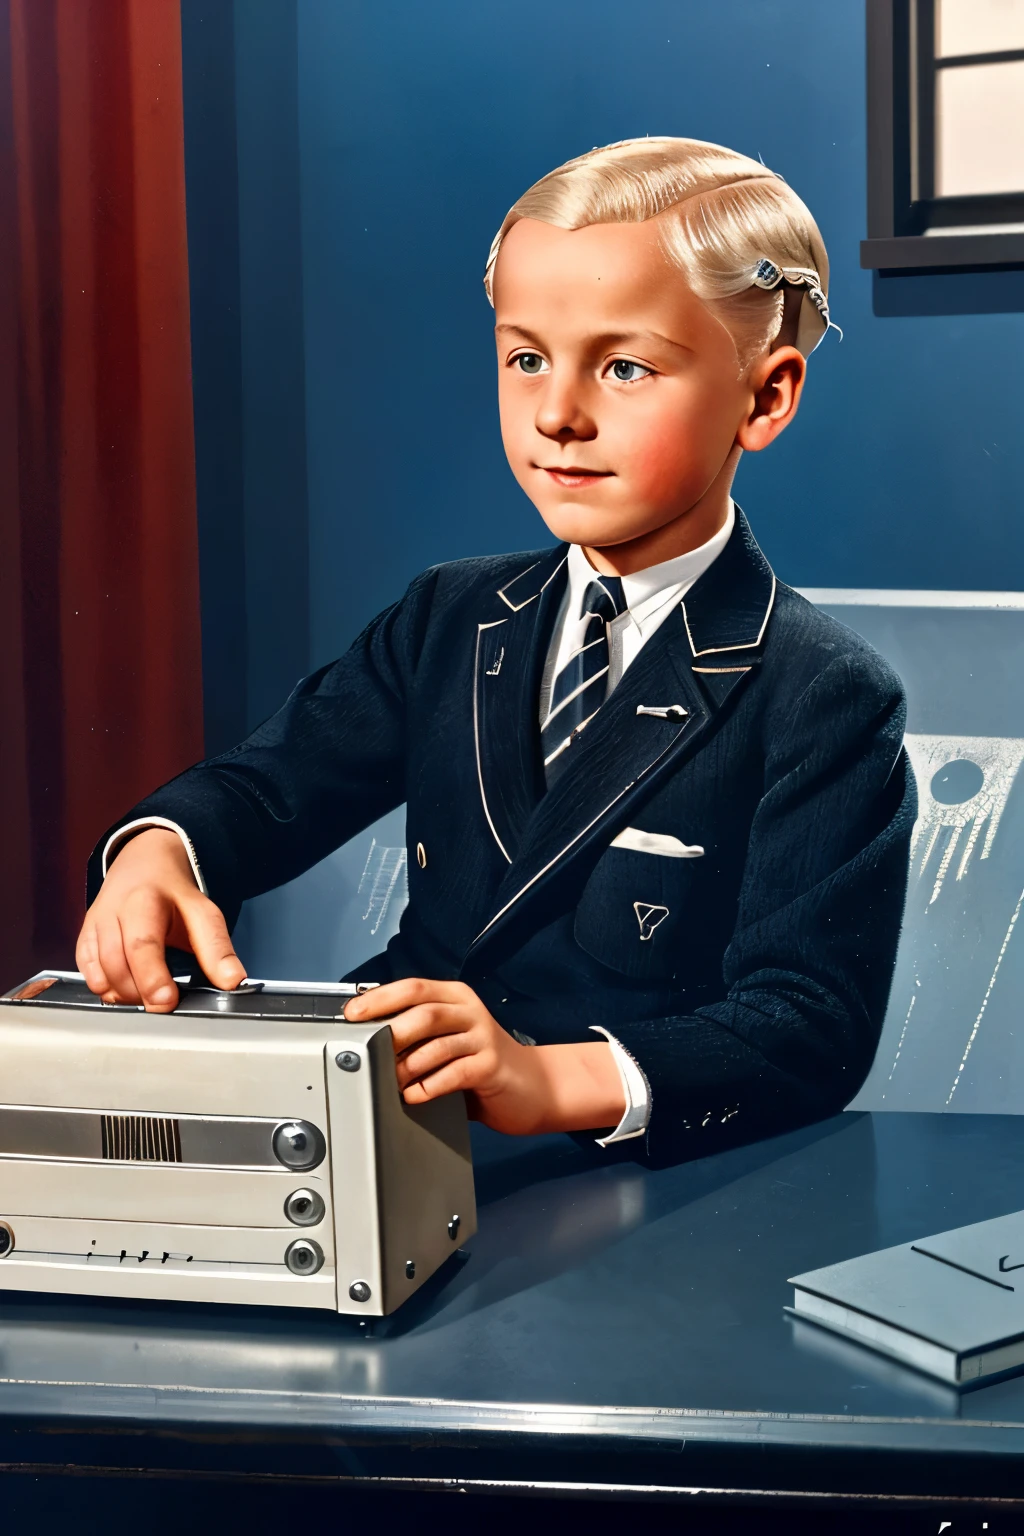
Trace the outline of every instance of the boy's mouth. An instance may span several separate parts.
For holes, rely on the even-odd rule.
[[[598,471],[581,467],[571,466],[560,466],[556,467],[543,467],[546,474],[558,484],[567,488],[580,488],[588,486],[604,478],[610,478],[614,472],[606,471]]]

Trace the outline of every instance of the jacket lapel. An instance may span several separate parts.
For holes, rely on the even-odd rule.
[[[725,699],[733,685],[723,680],[739,676],[759,661],[775,599],[776,577],[754,538],[743,512],[737,507],[734,531],[721,555],[687,593],[681,605],[694,674],[706,680],[704,686],[712,697]]]
[[[524,828],[544,791],[538,717],[541,675],[557,608],[564,590],[566,547],[561,545],[541,557],[497,591],[488,617],[478,623],[474,672],[474,731],[479,790],[489,829],[505,860],[511,863],[516,857]]]
[[[545,795],[537,747],[537,693],[551,622],[541,633],[539,665],[523,667],[527,692],[503,707],[490,699],[487,726],[497,744],[486,804],[515,823],[514,847],[504,843],[509,867],[495,896],[490,917],[466,953],[474,967],[499,941],[506,950],[538,925],[537,903],[557,911],[566,892],[628,821],[633,806],[702,745],[718,713],[759,664],[774,598],[775,578],[740,511],[726,549],[647,642],[572,750],[573,761]],[[520,656],[519,631],[511,619],[481,631],[478,653],[478,713],[483,695],[480,659],[500,652],[502,631],[515,638],[514,655]],[[531,741],[532,800],[524,798],[523,736]],[[671,710],[667,717],[646,712],[653,709]],[[498,768],[503,753],[511,766]]]

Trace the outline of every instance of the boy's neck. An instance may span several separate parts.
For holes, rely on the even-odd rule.
[[[731,499],[731,475],[721,486],[716,482],[698,502],[671,522],[635,539],[604,547],[581,546],[589,562],[602,575],[629,576],[700,548],[724,527],[729,514]]]

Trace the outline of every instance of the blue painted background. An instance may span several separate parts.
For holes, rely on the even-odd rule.
[[[545,531],[504,464],[496,422],[490,313],[479,282],[489,243],[508,206],[539,174],[590,146],[651,131],[717,140],[765,160],[799,190],[819,221],[832,261],[831,309],[846,338],[830,337],[813,358],[801,418],[774,448],[742,465],[737,490],[777,571],[794,585],[1006,588],[1024,585],[1024,521],[1020,514],[1024,437],[1019,426],[1024,320],[1017,314],[875,318],[870,275],[857,265],[865,217],[864,17],[858,0],[487,0],[298,1],[298,54],[311,554],[311,639],[315,663],[331,655],[418,570],[431,561],[546,542]]]
[[[832,259],[831,307],[846,339],[829,336],[814,357],[799,419],[774,448],[741,464],[737,493],[781,578],[810,587],[1024,588],[1023,437],[1019,424],[1024,326],[1021,273],[875,279],[857,265],[865,223],[864,0],[336,0],[182,0],[188,196],[209,749],[224,746],[267,713],[301,673],[333,657],[430,562],[546,543],[548,534],[504,463],[497,423],[491,317],[480,282],[489,243],[507,208],[536,177],[589,146],[650,132],[716,139],[763,160],[790,180],[817,217]],[[339,889],[362,917],[363,853],[347,868],[324,867],[296,887],[249,905],[239,939],[262,972],[337,974],[345,950],[327,893]]]
[[[762,157],[796,187],[818,218],[832,259],[832,312],[846,333],[818,349],[799,420],[775,447],[741,465],[738,493],[780,575],[800,586],[1024,587],[1024,523],[1019,510],[1024,440],[1019,424],[1024,330],[1017,273],[982,279],[1006,313],[874,315],[871,275],[857,266],[866,213],[863,0],[464,0],[183,0],[191,244],[205,284],[194,286],[201,514],[209,546],[234,505],[203,464],[239,457],[234,436],[224,434],[225,360],[233,343],[216,330],[210,271],[233,261],[222,227],[232,200],[241,211],[234,268],[242,340],[234,342],[245,482],[244,537],[232,521],[230,541],[246,544],[233,567],[225,543],[206,561],[204,602],[239,578],[246,590],[247,718],[260,718],[298,672],[330,658],[424,566],[437,560],[546,542],[546,532],[504,465],[496,418],[490,313],[479,282],[489,242],[508,205],[541,173],[586,147],[645,132],[702,136]],[[877,308],[957,308],[959,290],[976,305],[978,279],[886,279]],[[228,652],[237,673],[237,626],[210,630],[208,671]],[[235,186],[224,142],[224,102],[236,102]]]

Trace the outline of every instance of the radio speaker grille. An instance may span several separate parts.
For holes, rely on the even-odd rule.
[[[179,1124],[178,1119],[136,1115],[119,1115],[105,1114],[101,1116],[102,1128],[102,1159],[138,1162],[182,1163],[182,1156]]]

